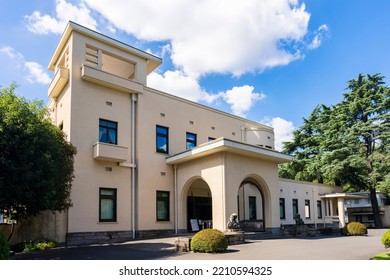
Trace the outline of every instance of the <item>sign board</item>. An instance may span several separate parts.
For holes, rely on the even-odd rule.
[[[190,219],[190,223],[191,225],[192,231],[199,231],[199,227],[198,220],[196,219]]]

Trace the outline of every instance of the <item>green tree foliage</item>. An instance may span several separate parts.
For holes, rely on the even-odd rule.
[[[343,186],[345,191],[369,191],[373,208],[375,223],[377,227],[381,227],[378,205],[376,197],[376,190],[380,189],[390,191],[390,111],[390,88],[385,85],[383,81],[384,77],[378,74],[370,75],[365,75],[360,74],[356,80],[350,80],[343,101],[333,106],[318,105],[298,130],[294,131],[292,141],[284,143],[284,152],[294,155],[294,162],[281,166],[279,172],[281,177]]]
[[[48,117],[48,112],[40,101],[29,101],[17,96],[14,92],[17,85],[13,84],[8,88],[0,89],[0,209],[7,210],[8,214],[12,213],[12,219],[18,220],[35,215],[43,210],[62,211],[68,209],[71,205],[70,193],[73,176],[73,158],[76,152],[74,146],[67,142],[62,131],[52,124]]]

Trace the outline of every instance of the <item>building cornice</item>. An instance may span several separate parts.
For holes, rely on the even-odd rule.
[[[249,157],[257,158],[274,162],[279,164],[282,163],[291,162],[293,158],[289,155],[283,154],[274,150],[264,148],[240,142],[223,138],[218,138],[218,139],[205,143],[194,148],[175,155],[171,156],[166,159],[166,164],[179,164],[221,152],[228,152],[239,155]]]
[[[112,38],[93,30],[80,25],[74,22],[69,21],[65,29],[54,53],[48,65],[48,69],[54,71],[56,63],[62,51],[70,37],[73,31],[82,34],[86,36],[105,43],[111,45],[115,47],[131,53],[146,60],[147,60],[147,72],[148,74],[155,70],[162,63],[162,59],[152,54],[148,53]]]

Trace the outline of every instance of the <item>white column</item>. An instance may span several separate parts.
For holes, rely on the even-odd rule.
[[[331,198],[329,198],[329,204],[330,212],[330,216],[333,217],[334,216],[333,211],[333,199]]]
[[[339,224],[339,227],[342,228],[345,226],[345,222],[344,205],[344,198],[339,197],[337,201],[338,207]]]

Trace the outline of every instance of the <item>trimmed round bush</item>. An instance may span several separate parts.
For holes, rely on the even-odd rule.
[[[9,259],[10,253],[10,248],[7,240],[4,235],[0,233],[0,260],[5,260]]]
[[[352,222],[347,225],[347,231],[349,235],[353,235],[355,236],[362,235],[366,235],[367,233],[367,228],[364,224],[357,222]]]
[[[390,230],[387,231],[387,233],[386,231],[382,237],[382,243],[385,247],[386,248],[390,248]]]
[[[201,252],[212,253],[221,252],[226,250],[228,246],[228,241],[224,234],[220,231],[216,229],[204,229],[195,234],[191,241],[191,249],[195,252]]]

